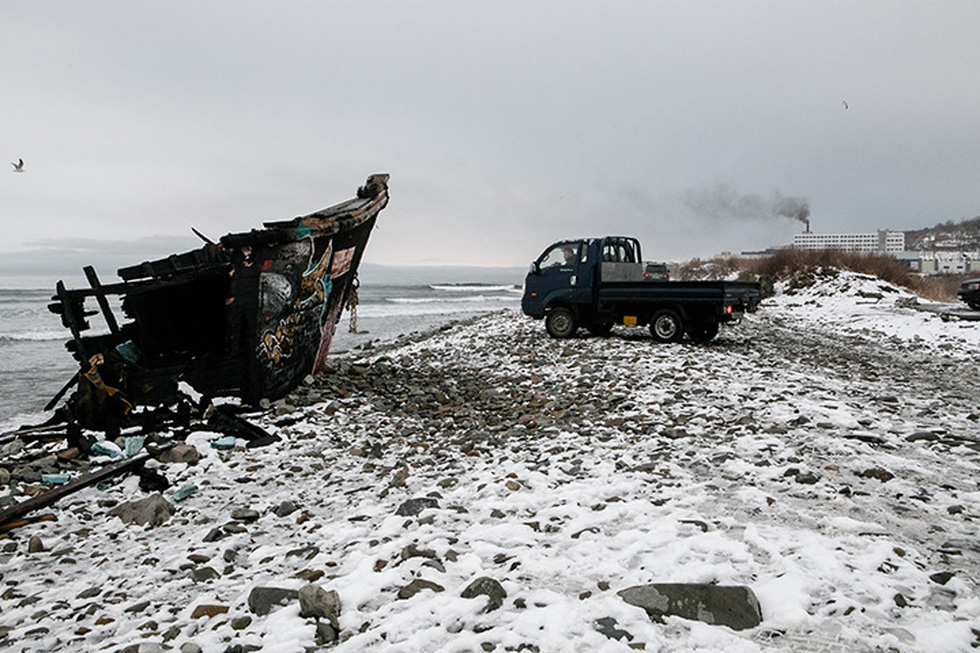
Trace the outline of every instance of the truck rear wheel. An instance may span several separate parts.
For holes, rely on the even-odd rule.
[[[651,334],[656,341],[664,343],[678,342],[682,337],[684,332],[684,328],[682,319],[678,313],[670,309],[661,309],[654,314],[649,326]]]
[[[545,318],[545,326],[548,333],[555,338],[568,338],[572,336],[578,328],[577,321],[574,314],[570,309],[563,307],[558,307],[551,310]]]
[[[692,341],[699,343],[706,343],[713,339],[718,334],[719,326],[717,321],[712,320],[707,322],[699,322],[689,325],[687,332]]]

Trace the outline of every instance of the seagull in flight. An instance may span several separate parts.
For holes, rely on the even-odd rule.
[[[24,172],[24,162],[21,157],[17,162],[11,162],[14,168],[14,172],[20,173]]]
[[[849,106],[846,100],[843,100],[842,103],[844,109],[846,110],[850,107]]]

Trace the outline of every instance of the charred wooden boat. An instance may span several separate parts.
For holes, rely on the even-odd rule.
[[[181,381],[207,396],[238,396],[248,405],[285,396],[309,374],[322,370],[340,316],[355,289],[358,265],[379,212],[388,202],[387,174],[371,175],[352,200],[291,220],[265,223],[263,229],[231,234],[192,251],[117,270],[122,282],[103,285],[91,266],[84,269],[91,287],[69,291],[61,281],[50,309],[59,315],[73,337],[66,345],[80,365],[80,373],[48,404],[51,409],[75,382],[79,385],[64,407],[68,420],[87,429],[114,430],[126,422],[133,406],[167,406],[178,402]],[[88,336],[89,317],[101,312],[109,332]],[[118,322],[112,308],[118,302],[129,322]],[[96,299],[99,311],[85,310],[88,299]]]

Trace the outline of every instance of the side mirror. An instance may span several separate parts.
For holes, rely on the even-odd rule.
[[[537,261],[532,261],[530,264],[529,268],[529,272],[532,274],[539,274],[540,270],[539,266]]]

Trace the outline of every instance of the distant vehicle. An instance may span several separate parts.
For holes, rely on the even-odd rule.
[[[643,263],[639,241],[633,237],[609,236],[601,238],[560,241],[548,247],[531,265],[525,280],[521,310],[533,319],[544,319],[546,329],[553,338],[567,338],[573,336],[581,325],[596,336],[606,336],[615,324],[648,325],[654,339],[660,342],[678,342],[685,334],[696,342],[708,342],[717,335],[720,324],[736,321],[745,313],[757,310],[761,295],[760,284],[722,281],[669,281],[665,265]]]
[[[670,276],[668,267],[665,263],[647,262],[644,269],[643,276],[645,280],[669,280]]]
[[[970,308],[976,310],[980,310],[980,279],[972,279],[962,283],[958,291],[958,295],[959,299],[967,303]]]

